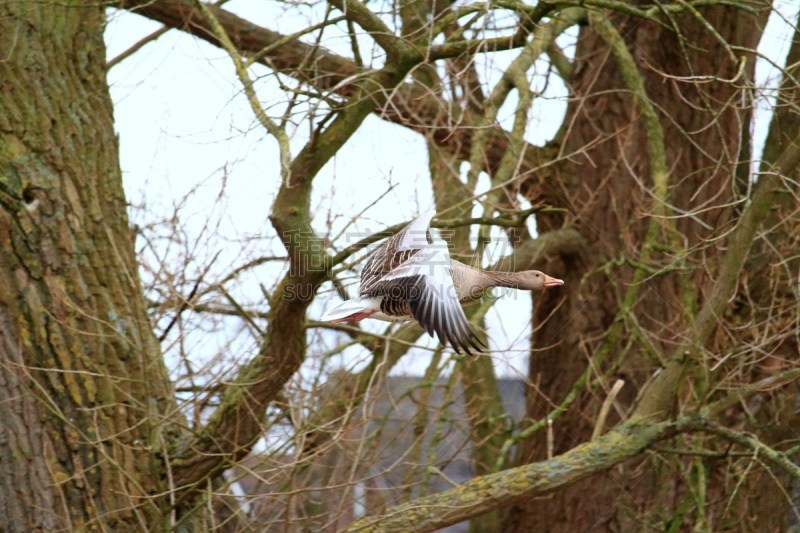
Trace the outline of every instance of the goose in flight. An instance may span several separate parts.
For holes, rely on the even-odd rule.
[[[446,242],[434,242],[430,230],[430,223],[435,213],[428,211],[420,215],[407,226],[376,249],[368,259],[362,272],[359,296],[346,301],[326,313],[322,320],[334,323],[359,321],[366,318],[394,321],[416,320],[432,337],[435,333],[443,344],[449,342],[455,351],[472,355],[471,348],[481,352],[482,344],[473,331],[461,306],[461,302],[477,299],[487,287],[508,287],[523,290],[536,290],[563,285],[564,281],[549,276],[537,270],[514,272],[487,271],[470,266],[450,258]]]

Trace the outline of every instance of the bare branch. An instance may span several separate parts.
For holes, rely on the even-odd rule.
[[[755,236],[756,231],[769,212],[771,207],[779,196],[781,190],[780,183],[781,175],[788,174],[800,164],[800,134],[777,159],[774,172],[763,174],[755,186],[753,195],[730,238],[728,244],[728,251],[722,259],[720,271],[709,295],[687,333],[686,340],[673,353],[670,363],[656,378],[646,391],[634,415],[640,417],[662,416],[668,411],[677,392],[679,382],[691,363],[699,364],[700,349],[717,326],[720,317],[735,291],[741,271],[746,261]]]
[[[351,61],[333,53],[323,47],[309,45],[297,40],[287,40],[287,36],[256,25],[221,8],[208,6],[241,54],[259,58],[258,62],[310,85],[320,91],[330,91],[341,97],[351,97],[357,87],[352,82],[375,72],[360,67]],[[468,160],[472,144],[473,129],[467,128],[455,128],[447,119],[447,111],[435,97],[411,83],[404,83],[393,90],[392,106],[385,108],[378,106],[374,110],[382,119],[402,125],[425,135],[442,148],[464,160]],[[207,21],[196,10],[192,0],[123,0],[120,6],[133,12],[186,32],[218,46],[219,42]],[[492,170],[498,166],[508,147],[508,139],[504,132],[492,130],[486,138],[484,150],[486,168]],[[528,174],[542,167],[548,156],[542,149],[526,142],[519,170],[520,174]],[[558,196],[555,192],[556,184],[545,181],[545,185],[553,188],[553,199]]]
[[[256,93],[251,79],[247,71],[247,65],[240,56],[238,51],[215,15],[202,0],[196,0],[197,7],[206,18],[215,35],[234,63],[235,70],[254,114],[261,124],[277,141],[280,155],[281,175],[284,180],[288,180],[289,176],[291,160],[291,154],[288,137],[285,130],[276,123],[266,114]]]
[[[382,515],[359,520],[350,527],[350,532],[365,532],[395,530],[432,531],[479,515],[500,507],[511,505],[524,498],[547,493],[603,470],[637,455],[654,443],[675,434],[679,426],[674,422],[651,423],[640,422],[624,424],[592,442],[581,445],[551,459],[475,478],[456,488],[429,496],[412,500],[407,503],[389,509]]]

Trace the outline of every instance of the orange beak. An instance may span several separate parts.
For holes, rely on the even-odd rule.
[[[545,275],[544,287],[555,287],[559,286],[564,285],[564,281],[560,279],[558,279]]]

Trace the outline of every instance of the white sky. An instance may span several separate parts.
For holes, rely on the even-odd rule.
[[[278,184],[277,144],[256,124],[225,52],[174,29],[113,68],[109,76],[118,132],[125,189],[130,204],[139,207],[131,210],[132,222],[142,225],[170,217],[178,209],[186,230],[185,247],[160,245],[169,261],[179,261],[195,241],[198,261],[188,268],[187,277],[192,279],[210,257],[221,253],[211,272],[222,273],[252,257],[283,254],[283,249],[270,239],[253,237],[274,234],[267,218]],[[324,230],[332,219],[336,228],[386,193],[358,222],[357,229],[371,232],[410,218],[432,205],[424,141],[420,135],[372,116],[316,178],[313,201],[316,230]],[[502,299],[489,315],[488,327],[498,375],[526,375],[531,300],[525,292]],[[238,321],[227,320],[189,336],[188,349],[199,361],[225,348],[231,360],[248,359],[256,345],[248,336],[237,335]],[[308,11],[275,2],[238,0],[227,3],[226,8],[285,35],[308,24]],[[531,113],[528,140],[540,145],[553,135],[565,110],[565,88],[552,84]],[[106,36],[109,59],[117,55],[141,37],[161,27],[147,19],[121,11],[112,11]],[[773,16],[760,50],[781,63],[788,48],[788,24]],[[236,296],[248,304],[262,299],[259,283],[272,287],[280,271],[275,264],[258,269]],[[260,96],[266,108],[283,101],[271,76],[259,84]],[[421,373],[429,359],[423,352],[407,356],[394,372]],[[481,71],[491,83],[515,52],[499,55]],[[778,79],[777,70],[761,60],[757,66],[757,82],[774,86]],[[349,44],[332,35],[322,44],[349,57]],[[755,142],[763,144],[767,121],[762,113],[754,127]],[[364,356],[355,348],[331,364],[345,364]],[[292,142],[293,154],[297,154],[306,137],[301,126]],[[796,8],[787,0],[780,5],[785,17],[794,17]],[[387,324],[375,321],[363,321],[362,326],[381,332]],[[499,116],[508,120],[515,101],[511,97]],[[321,316],[323,304],[314,304],[309,315]],[[324,293],[318,300],[336,303],[337,297]],[[258,66],[252,74],[266,74],[266,69]],[[553,272],[557,276],[570,281],[568,273]],[[160,229],[161,234],[171,234],[171,228]],[[355,295],[357,283],[349,289]]]

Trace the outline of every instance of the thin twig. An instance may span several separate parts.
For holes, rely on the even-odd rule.
[[[609,411],[619,392],[625,383],[623,379],[617,379],[608,394],[604,401],[599,414],[590,440],[594,441],[601,435],[606,422]]]

